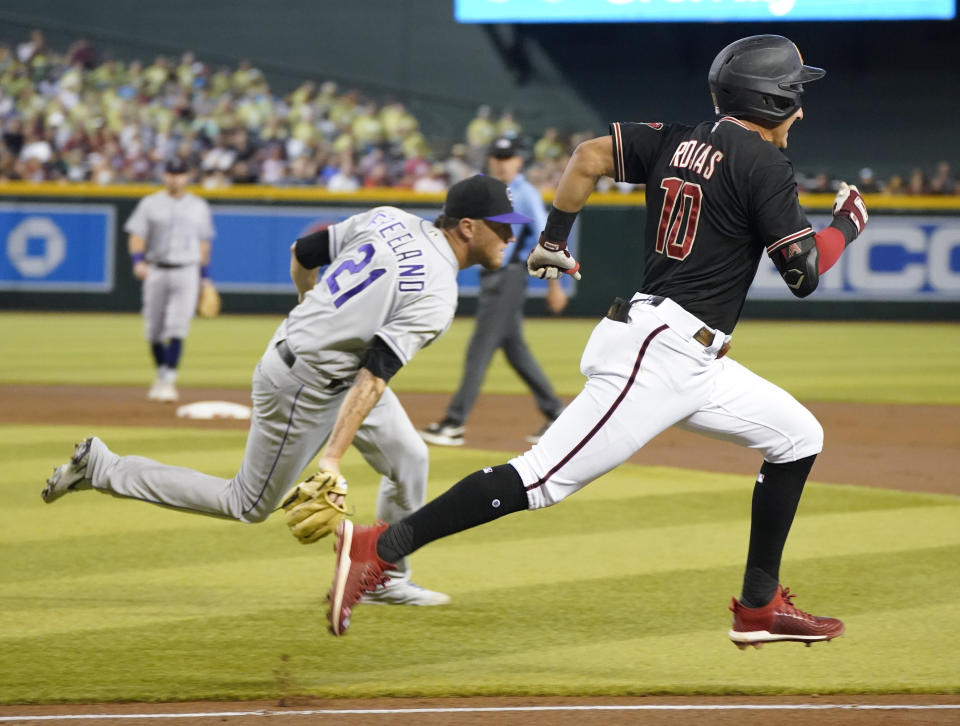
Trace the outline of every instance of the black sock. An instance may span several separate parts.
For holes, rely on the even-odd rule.
[[[165,347],[162,341],[151,342],[151,352],[157,367],[161,366],[165,364]]]
[[[813,455],[793,462],[774,464],[764,460],[753,494],[750,540],[741,600],[746,607],[760,607],[770,602],[775,594],[779,579],[779,570],[783,549],[799,503],[805,482],[817,455]]]
[[[432,541],[496,519],[510,513],[528,509],[528,498],[520,476],[512,466],[506,464],[484,469],[467,476],[444,493],[404,519],[392,525],[379,536],[377,547],[378,555],[387,562],[395,562]]]
[[[183,342],[181,338],[171,338],[166,346],[164,354],[164,364],[171,369],[176,369],[182,352]]]

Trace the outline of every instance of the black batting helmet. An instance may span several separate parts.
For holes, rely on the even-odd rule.
[[[709,85],[717,114],[779,122],[791,116],[801,105],[803,83],[821,78],[827,73],[823,69],[805,65],[795,44],[787,38],[776,35],[757,35],[738,40],[724,48],[713,61],[708,76]]]

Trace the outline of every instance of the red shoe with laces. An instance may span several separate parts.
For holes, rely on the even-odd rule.
[[[750,608],[743,605],[734,597],[729,608],[733,613],[733,625],[728,634],[732,642],[742,650],[752,645],[758,649],[764,642],[794,641],[809,644],[819,641],[828,641],[843,634],[845,629],[844,624],[838,619],[812,615],[796,608],[791,602],[795,595],[778,584],[777,592],[771,602],[762,607]]]
[[[335,550],[337,556],[333,584],[328,594],[330,608],[328,612],[329,630],[335,636],[342,636],[349,626],[352,609],[364,593],[372,591],[389,580],[383,571],[394,568],[393,564],[382,560],[377,553],[377,541],[380,533],[387,529],[387,523],[381,522],[371,526],[354,526],[351,521],[345,519],[337,526]]]

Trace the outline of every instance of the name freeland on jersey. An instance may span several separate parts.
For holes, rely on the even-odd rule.
[[[392,207],[378,207],[349,218],[330,228],[332,262],[322,273],[317,284],[291,313],[277,334],[286,336],[290,347],[324,378],[353,378],[363,355],[376,337],[382,339],[405,364],[421,348],[433,341],[450,326],[457,303],[457,261],[443,234],[428,222],[408,212]]]

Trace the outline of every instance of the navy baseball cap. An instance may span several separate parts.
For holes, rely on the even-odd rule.
[[[172,174],[185,174],[189,172],[189,168],[186,162],[178,158],[174,158],[166,162],[165,167],[165,173]]]
[[[518,140],[514,137],[508,136],[502,136],[495,139],[491,144],[488,150],[488,155],[495,158],[504,159],[520,156],[521,154]]]
[[[511,224],[525,224],[534,221],[529,217],[514,211],[510,192],[504,183],[493,177],[482,175],[474,175],[455,184],[448,190],[443,212],[447,216],[453,218],[463,218],[480,219]]]

